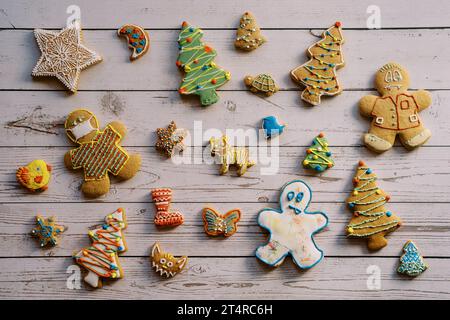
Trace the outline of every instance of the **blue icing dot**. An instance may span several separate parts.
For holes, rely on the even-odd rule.
[[[190,29],[189,27],[189,31],[192,32],[195,30],[191,27]]]
[[[349,203],[349,207],[352,208],[356,205],[353,203]]]
[[[369,168],[369,170],[368,168],[366,172],[368,173],[366,174],[371,174],[372,172],[373,171]]]
[[[138,42],[132,42],[131,45],[133,46],[137,46],[138,44]]]
[[[142,48],[138,48],[136,49],[137,53],[138,53],[142,52]]]
[[[329,157],[333,154],[331,152],[327,152],[326,155],[327,156]]]
[[[132,33],[132,29],[128,29],[125,31],[129,34]]]
[[[139,34],[135,34],[137,33],[133,34],[132,36],[134,39],[138,39],[139,38]]]
[[[141,40],[140,43],[141,45],[145,45],[146,42],[145,39]]]
[[[386,214],[387,217],[389,217],[393,214],[389,211],[387,211]]]
[[[315,170],[321,172],[319,171],[323,171],[322,167],[318,165],[317,164],[314,168]]]

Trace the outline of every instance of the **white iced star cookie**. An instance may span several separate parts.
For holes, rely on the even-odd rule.
[[[102,61],[102,57],[82,44],[81,28],[74,26],[65,28],[58,32],[51,31],[40,29],[35,29],[34,34],[41,52],[41,56],[32,72],[32,76],[52,76],[57,77],[71,92],[76,92],[77,90],[79,76],[81,71],[91,65]]]
[[[297,266],[303,269],[311,268],[321,261],[323,257],[323,251],[318,248],[312,236],[328,225],[328,217],[323,212],[308,212],[307,209],[311,200],[312,192],[308,185],[302,181],[298,180],[294,180],[284,185],[281,192],[280,201],[280,209],[276,209],[266,208],[259,212],[258,219],[259,225],[270,232],[270,236],[269,241],[266,245],[258,247],[256,251],[256,257],[265,263],[274,267],[280,265],[284,260],[286,256],[291,255],[293,260]]]

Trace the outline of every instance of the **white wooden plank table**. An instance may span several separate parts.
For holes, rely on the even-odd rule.
[[[450,27],[448,21],[450,1],[376,1],[381,10],[382,30],[368,30],[366,9],[373,1],[328,1],[322,8],[299,0],[203,1],[198,0],[148,1],[122,1],[0,0],[0,150],[0,299],[27,299],[128,299],[179,299],[188,297],[195,299],[294,299],[311,298],[450,299],[450,78]],[[244,177],[219,176],[217,166],[204,164],[176,165],[162,158],[154,149],[156,128],[175,120],[179,126],[192,130],[196,121],[202,121],[203,129],[255,128],[263,116],[276,115],[290,125],[280,140],[279,174],[261,175],[258,167],[251,168]],[[373,73],[388,61],[398,61],[410,70],[413,88],[424,88],[433,92],[433,106],[421,113],[424,123],[434,133],[427,145],[410,153],[399,145],[382,155],[376,156],[361,145],[361,137],[370,124],[358,115],[357,102],[362,96],[371,93]],[[142,153],[143,167],[134,179],[121,183],[113,183],[109,194],[93,201],[80,194],[81,172],[72,173],[64,168],[63,155],[70,147],[63,129],[64,117],[76,107],[86,107],[96,113],[102,125],[120,118],[127,126],[129,132],[123,143],[129,151]],[[330,226],[315,237],[326,256],[322,262],[307,272],[298,271],[289,258],[274,271],[254,258],[254,249],[266,241],[267,236],[256,223],[257,212],[264,207],[276,207],[279,188],[292,179],[304,179],[315,190],[311,207],[329,213]],[[78,94],[69,95],[56,80],[33,79],[30,74],[40,54],[32,32],[34,28],[60,29],[66,24],[66,8],[73,3],[80,6],[85,43],[104,57],[103,62],[82,72]],[[118,207],[126,208],[129,224],[125,234],[130,249],[119,258],[125,272],[125,279],[106,283],[102,289],[92,290],[86,284],[77,290],[67,288],[68,268],[74,264],[70,253],[89,244],[87,229]],[[345,226],[352,215],[343,202],[352,189],[351,182],[358,159],[364,159],[379,176],[379,186],[392,195],[389,208],[404,219],[404,226],[388,236],[389,246],[373,254],[367,250],[364,242],[345,238]],[[200,108],[197,98],[181,99],[177,91],[181,77],[175,65],[177,55],[176,40],[183,19],[206,30],[203,40],[219,51],[216,63],[232,73],[232,80],[220,89],[220,102],[207,108]],[[339,96],[323,100],[322,106],[312,108],[299,101],[300,88],[290,80],[289,71],[306,61],[305,51],[321,31],[338,20],[342,21],[347,42],[343,47],[347,66],[337,72],[346,90]],[[228,240],[209,238],[204,234],[200,213],[207,204],[223,212],[239,206],[244,212],[238,232]],[[170,186],[174,191],[174,207],[183,212],[186,220],[182,226],[163,232],[152,224],[155,211],[149,195],[150,188]],[[39,195],[30,194],[17,185],[14,174],[17,167],[37,158],[46,159],[54,168],[50,189]],[[315,176],[301,167],[304,150],[319,131],[327,132],[336,163],[335,168]],[[241,14],[248,10],[253,12],[269,41],[252,53],[240,53],[233,48],[235,30]],[[162,280],[151,270],[148,255],[154,241],[160,241],[165,250],[190,257],[187,269],[173,279]],[[43,251],[28,234],[38,213],[56,216],[68,229],[61,237],[61,245]],[[124,23],[138,23],[150,32],[151,47],[146,56],[131,64],[125,42],[116,36],[116,29]],[[411,280],[397,274],[396,269],[402,246],[409,238],[417,242],[430,268],[417,279]],[[242,82],[244,75],[270,72],[278,81],[281,91],[265,100],[248,92]],[[369,265],[380,269],[380,288],[367,286]],[[191,151],[193,159],[201,156],[202,146]]]

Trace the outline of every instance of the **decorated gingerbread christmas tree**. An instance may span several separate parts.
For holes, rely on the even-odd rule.
[[[360,160],[356,175],[353,180],[354,188],[351,195],[347,200],[348,205],[353,211],[353,216],[347,227],[347,236],[357,238],[367,238],[368,242],[367,245],[370,250],[377,250],[382,248],[387,245],[386,234],[395,231],[401,224],[401,220],[390,211],[386,210],[384,206],[391,199],[383,190],[379,189],[376,182],[377,178],[371,168],[367,167],[363,161]]]
[[[89,271],[87,276],[84,279],[88,284],[95,288],[102,286],[101,278],[105,278],[114,279],[123,277],[123,272],[120,266],[118,258],[118,253],[122,253],[127,250],[125,240],[121,231],[127,227],[125,213],[121,207],[113,213],[106,216],[104,224],[94,227],[88,234],[92,241],[92,245],[77,252],[74,256],[75,261]]]
[[[217,66],[213,61],[217,54],[213,48],[204,44],[201,40],[203,36],[203,31],[199,28],[192,27],[187,22],[183,22],[181,31],[178,38],[179,50],[179,54],[176,65],[186,73],[183,79],[179,90],[180,94],[195,94],[200,96],[201,104],[207,106],[216,103],[219,99],[216,89],[228,82],[231,76],[229,72]]]
[[[258,25],[254,16],[249,12],[245,12],[240,21],[236,34],[235,46],[240,49],[248,51],[254,50],[267,41],[261,34],[260,29]]]
[[[305,101],[313,105],[320,104],[322,94],[331,96],[338,94],[342,91],[336,76],[336,70],[344,65],[344,61],[341,47],[344,41],[340,22],[336,22],[333,26],[326,30],[322,35],[322,39],[307,49],[310,57],[309,61],[291,71],[292,78],[306,87],[301,94],[301,98]]]
[[[334,166],[334,162],[331,157],[332,155],[328,147],[328,142],[323,133],[321,133],[316,137],[314,138],[313,143],[310,148],[308,148],[306,152],[307,154],[303,162],[303,166],[306,168],[312,169],[318,172],[321,172],[325,170]]]
[[[423,260],[422,256],[421,256],[417,247],[412,241],[408,241],[403,248],[404,254],[400,258],[400,265],[397,270],[400,273],[410,276],[414,277],[419,275],[425,271],[428,267]]]

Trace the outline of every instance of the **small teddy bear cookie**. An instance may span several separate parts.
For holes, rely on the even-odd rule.
[[[236,33],[235,47],[247,51],[251,51],[257,48],[263,44],[267,40],[261,34],[259,26],[257,25],[255,17],[249,12],[245,12],[240,21],[239,26]]]
[[[363,161],[360,161],[355,175],[353,180],[354,188],[351,194],[346,201],[348,205],[353,211],[353,216],[347,226],[347,236],[354,238],[367,238],[367,245],[369,250],[378,250],[386,246],[388,242],[385,238],[385,234],[395,231],[401,224],[401,219],[395,215],[390,211],[386,210],[384,206],[390,200],[390,196],[378,187],[376,182],[377,178],[372,169],[367,166]]]
[[[175,257],[171,254],[162,251],[158,242],[156,242],[152,249],[151,256],[151,260],[152,266],[155,270],[155,272],[160,274],[160,276],[168,278],[174,276],[182,271],[186,265],[188,259],[186,255],[180,258]]]
[[[73,255],[76,262],[88,270],[88,274],[83,280],[95,288],[100,288],[102,284],[101,278],[112,279],[122,279],[124,274],[119,262],[118,254],[125,252],[127,248],[124,236],[122,230],[127,227],[127,222],[125,212],[123,208],[118,208],[116,211],[106,216],[104,224],[93,227],[88,233],[92,242],[91,246],[82,249]]]
[[[276,267],[280,265],[284,260],[286,256],[291,255],[293,260],[297,266],[303,269],[311,268],[321,261],[323,257],[323,252],[316,244],[313,238],[313,235],[325,228],[328,224],[328,218],[325,213],[319,212],[308,212],[307,210],[312,196],[312,192],[308,185],[302,181],[298,180],[294,180],[284,185],[281,191],[280,202],[280,209],[266,208],[259,212],[258,219],[259,225],[270,232],[269,242],[265,245],[259,247],[256,251],[256,257],[268,265]]]
[[[58,235],[65,231],[65,227],[56,224],[56,219],[53,217],[45,218],[40,215],[36,216],[36,221],[37,227],[31,230],[31,235],[38,238],[41,247],[44,247],[48,245],[54,246],[57,245],[58,239],[57,240]]]
[[[169,159],[177,152],[182,152],[185,147],[183,141],[188,134],[187,130],[181,128],[177,128],[175,121],[171,121],[171,122],[167,128],[157,128],[157,133],[158,139],[155,146],[157,150],[166,155]]]
[[[150,41],[148,33],[142,27],[132,24],[126,24],[118,29],[118,37],[126,37],[128,41],[128,47],[133,50],[133,51],[130,57],[130,61],[134,61],[144,55],[148,50],[150,45]]]
[[[344,41],[340,22],[336,22],[335,24],[322,33],[322,39],[308,48],[307,52],[310,57],[309,61],[291,71],[291,76],[294,81],[299,83],[306,87],[301,94],[301,98],[308,103],[314,106],[320,104],[322,95],[333,96],[342,92],[342,88],[339,84],[337,77],[337,69],[344,66],[344,59],[342,53],[342,45]]]
[[[426,143],[431,136],[431,132],[423,126],[418,114],[421,111],[429,107],[432,101],[430,93],[424,90],[420,90],[413,92],[408,91],[410,80],[407,70],[396,63],[392,62],[385,65],[377,71],[375,78],[375,87],[379,93],[380,97],[372,95],[364,96],[359,103],[360,114],[373,119],[368,133],[364,135],[363,139],[366,146],[370,149],[376,152],[381,153],[388,150],[393,146],[396,136],[398,135],[402,144],[408,149],[412,149]]]
[[[213,208],[206,207],[202,211],[202,217],[204,224],[204,229],[207,234],[211,236],[215,236],[222,235],[226,237],[232,236],[237,230],[237,223],[240,219],[241,215],[240,209],[234,209],[229,211],[223,215],[219,213]]]
[[[16,172],[16,177],[18,182],[23,186],[29,190],[33,192],[38,191],[42,191],[47,190],[51,175],[52,167],[43,160],[34,160],[23,167],[19,167]]]
[[[41,52],[41,56],[32,72],[32,76],[51,76],[55,77],[63,83],[68,89],[74,93],[77,91],[79,77],[82,70],[92,65],[102,61],[102,57],[98,54],[82,44],[82,31],[80,27],[75,24],[74,25],[63,29],[57,32],[39,29],[34,30],[35,37]]]
[[[97,197],[105,194],[109,191],[110,185],[109,173],[110,173],[124,180],[132,178],[136,174],[140,167],[141,161],[140,155],[136,154],[129,155],[119,144],[126,133],[126,128],[122,123],[115,121],[108,124],[103,131],[100,131],[98,122],[94,114],[88,110],[78,109],[70,113],[65,123],[65,128],[68,139],[80,146],[71,150],[65,154],[64,161],[67,168],[73,170],[82,168],[84,171],[84,182],[81,188],[84,194],[89,197]]]
[[[254,162],[249,159],[249,151],[247,147],[240,147],[230,146],[226,135],[223,135],[222,138],[216,138],[212,137],[209,142],[211,155],[212,156],[217,158],[216,162],[221,164],[220,174],[222,175],[226,174],[229,170],[229,166],[233,165],[237,167],[237,172],[238,176],[242,176],[247,170],[249,168],[255,164]]]
[[[201,40],[203,36],[203,31],[199,28],[192,27],[187,22],[183,22],[181,30],[178,39],[179,49],[179,53],[176,64],[185,74],[179,89],[179,93],[183,95],[188,95],[193,94],[198,95],[202,106],[209,106],[220,100],[216,90],[230,80],[231,76],[230,72],[223,69],[216,65],[213,61],[218,53],[210,46],[204,44]]]
[[[266,96],[270,96],[277,92],[280,88],[276,85],[275,81],[271,75],[267,74],[260,74],[255,77],[248,75],[244,78],[244,82],[247,87],[249,87],[251,92],[256,93],[260,92],[265,94]]]
[[[165,226],[176,226],[181,225],[184,221],[184,217],[179,211],[175,210],[169,211],[171,203],[172,197],[172,190],[169,188],[159,188],[151,190],[151,196],[157,210],[154,220],[155,225],[164,227]]]
[[[417,247],[413,241],[408,240],[403,247],[404,254],[400,257],[400,264],[397,270],[398,273],[405,274],[411,277],[415,277],[419,275],[425,271],[429,267],[424,261]]]
[[[332,158],[331,159],[332,154],[328,147],[329,147],[327,139],[325,137],[324,133],[320,133],[317,137],[314,138],[313,143],[310,148],[307,149],[306,152],[307,155],[303,161],[303,165],[305,168],[312,169],[318,172],[322,172],[334,166],[334,162]]]

